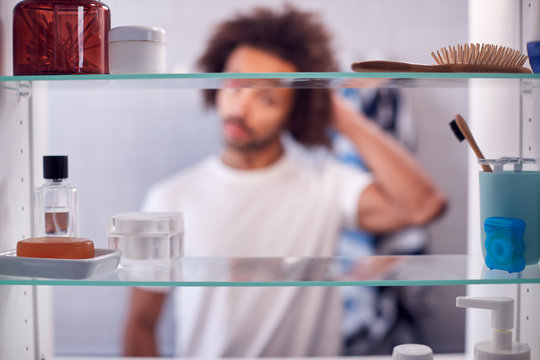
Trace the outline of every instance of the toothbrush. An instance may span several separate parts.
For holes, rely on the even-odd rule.
[[[452,122],[450,122],[450,126],[455,135],[460,142],[466,139],[469,144],[476,155],[478,159],[485,159],[476,142],[467,124],[461,115],[457,114]],[[486,164],[481,164],[482,168],[485,172],[492,172],[491,166]]]

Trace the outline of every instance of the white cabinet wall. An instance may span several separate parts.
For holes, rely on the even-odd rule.
[[[30,199],[31,181],[31,167],[29,155],[31,151],[29,142],[29,102],[27,97],[19,97],[16,91],[12,90],[2,89],[0,84],[0,200],[0,215],[3,221],[0,227],[0,249],[5,250],[12,248],[17,241],[31,235],[30,218],[31,203]],[[30,286],[0,286],[0,359],[34,359],[36,348],[34,306],[34,288]]]
[[[29,106],[29,99],[13,89],[7,89],[3,82],[0,87],[0,216],[2,220],[0,228],[0,249],[5,250],[13,247],[16,241],[31,234],[30,219],[31,200],[30,193],[32,182],[30,157],[31,153],[30,141]],[[0,291],[0,359],[15,359],[28,360],[36,358],[36,348],[34,307],[34,288],[30,286],[1,286]],[[11,23],[7,15],[11,13],[16,0],[5,0],[0,2],[0,74],[11,74],[12,61],[11,56]]]
[[[540,91],[532,89],[533,83],[529,80],[513,86],[500,86],[495,82],[491,82],[492,88],[483,80],[475,80],[470,83],[469,114],[471,130],[484,154],[487,158],[496,158],[504,156],[519,156],[540,159],[540,111]],[[536,7],[540,4],[538,0],[515,1],[511,0],[470,0],[469,5],[469,41],[474,42],[482,42],[495,43],[526,51],[526,42],[531,40],[532,29],[540,15]],[[533,359],[540,357],[540,344],[535,336],[540,332],[540,313],[534,303],[540,299],[538,285],[525,284],[520,285],[468,286],[468,296],[508,296],[516,299],[517,318],[515,336],[517,340],[527,342],[531,347]],[[468,224],[469,254],[481,254],[479,238],[481,231],[479,219],[478,163],[473,153],[469,151],[469,207]],[[476,310],[467,310],[467,337],[466,348],[471,359],[475,343],[491,338],[490,313]]]

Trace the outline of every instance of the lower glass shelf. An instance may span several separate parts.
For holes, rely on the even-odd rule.
[[[496,284],[529,283],[540,283],[540,269],[538,264],[527,266],[522,272],[516,273],[486,269],[482,256],[460,255],[416,255],[414,256],[372,256],[355,258],[343,257],[308,258],[300,257],[270,258],[183,258],[169,266],[135,265],[123,266],[105,275],[78,280],[68,279],[54,279],[0,276],[0,285],[59,285],[82,286],[162,286],[173,287],[188,286],[207,287],[224,286],[228,287],[297,286],[384,286],[439,285]]]

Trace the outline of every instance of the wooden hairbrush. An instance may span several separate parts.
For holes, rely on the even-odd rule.
[[[353,63],[351,67],[353,71],[362,72],[467,72],[490,73],[531,73],[530,69],[523,67],[528,57],[519,51],[507,47],[488,44],[468,44],[462,45],[458,44],[457,46],[450,46],[431,53],[431,56],[436,60],[437,65],[427,65],[393,61],[369,61]]]

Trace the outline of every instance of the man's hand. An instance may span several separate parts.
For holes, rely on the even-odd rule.
[[[344,97],[336,93],[332,95],[333,123],[333,125],[337,131],[348,137],[347,133],[351,128],[350,124],[359,121],[369,121],[369,119],[362,113],[352,108],[351,106]]]
[[[335,94],[333,98],[334,125],[337,130],[352,141],[356,149],[369,169],[373,173],[374,183],[368,186],[358,201],[357,212],[358,223],[363,229],[378,233],[393,231],[403,227],[423,225],[442,213],[446,205],[446,200],[435,184],[412,155],[392,137],[384,132],[364,115],[355,110],[339,95]]]
[[[131,297],[127,319],[124,331],[124,356],[138,356],[157,357],[157,345],[155,333],[157,324],[166,295],[165,293],[152,292],[137,288],[133,288],[131,292]]]

